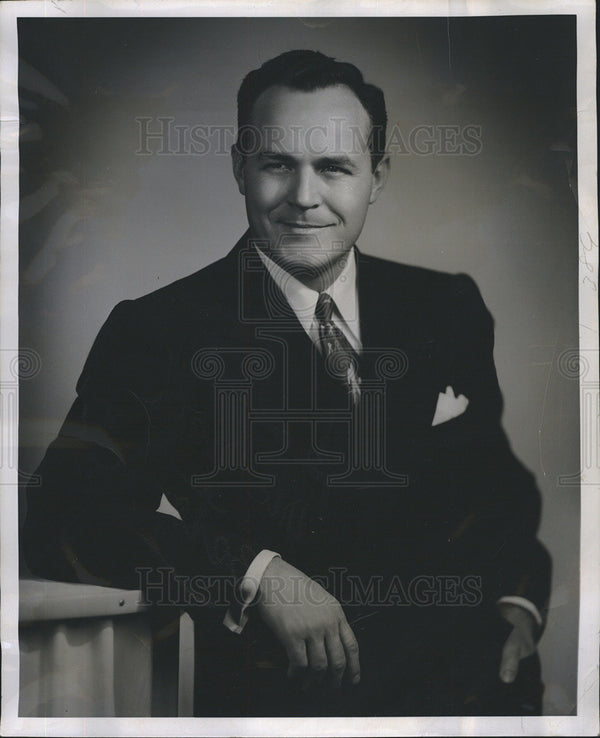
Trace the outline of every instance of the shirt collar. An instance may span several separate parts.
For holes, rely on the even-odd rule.
[[[265,267],[283,294],[305,330],[310,334],[319,293],[308,287],[276,263],[256,246],[259,255]],[[334,315],[334,319],[341,317],[350,330],[360,342],[358,314],[358,305],[356,285],[356,266],[355,251],[354,246],[348,253],[348,257],[342,270],[334,282],[324,291],[332,297],[339,312],[339,316]]]

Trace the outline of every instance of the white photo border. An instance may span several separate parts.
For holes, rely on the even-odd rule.
[[[593,1],[553,0],[323,0],[253,0],[191,0],[176,2],[165,0],[107,0],[103,2],[84,0],[31,0],[27,2],[3,2],[0,8],[0,149],[2,153],[0,243],[0,383],[13,382],[10,370],[18,344],[18,300],[19,126],[17,18],[24,17],[252,17],[414,16],[433,17],[572,14],[577,16],[577,85],[579,224],[579,323],[580,355],[585,352],[589,376],[598,376],[598,251],[595,5]],[[600,572],[600,468],[586,468],[582,442],[581,447],[581,557],[577,703],[577,716],[528,717],[260,718],[30,718],[18,717],[19,676],[18,611],[18,498],[17,465],[0,464],[0,579],[2,586],[2,606],[0,614],[2,657],[1,735],[14,736],[113,736],[197,736],[246,735],[251,736],[414,735],[598,735],[598,677]],[[3,414],[1,459],[17,453],[18,421],[16,414]],[[591,448],[598,448],[598,423],[584,428],[583,412],[579,437],[591,433]],[[580,378],[580,399],[583,395],[583,382]]]

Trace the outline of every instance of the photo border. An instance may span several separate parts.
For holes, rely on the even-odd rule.
[[[588,377],[598,377],[598,226],[597,195],[595,2],[527,0],[521,2],[466,0],[319,1],[247,2],[205,0],[183,2],[116,0],[101,2],[70,0],[47,2],[32,0],[25,2],[4,2],[0,7],[0,114],[1,186],[0,241],[2,245],[0,279],[0,383],[16,382],[11,371],[18,360],[18,345],[18,302],[19,127],[17,19],[21,17],[192,17],[249,16],[262,17],[409,16],[434,17],[573,14],[577,16],[577,69],[579,272],[579,356],[585,355]],[[431,734],[438,735],[598,735],[598,672],[600,580],[600,538],[597,531],[600,518],[600,468],[587,468],[581,442],[581,557],[577,706],[577,716],[517,717],[249,718],[18,718],[19,676],[18,603],[18,490],[17,467],[0,464],[0,580],[3,588],[0,621],[2,648],[1,735],[185,736],[208,735],[290,736]],[[17,453],[18,417],[4,413],[2,419],[1,459]],[[584,437],[598,449],[598,423],[586,426],[583,411],[580,415],[580,442]],[[580,399],[591,390],[580,376]]]

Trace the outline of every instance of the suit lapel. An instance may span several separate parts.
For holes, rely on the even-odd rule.
[[[403,266],[399,264],[391,271],[388,263],[361,253],[357,249],[358,259],[358,288],[363,354],[361,358],[362,377],[375,378],[380,375],[382,363],[377,366],[377,360],[387,354],[394,357],[388,366],[398,363],[400,375],[386,382],[388,417],[407,433],[412,435],[417,429],[429,427],[438,391],[432,386],[432,365],[428,331],[424,325],[417,306],[429,299],[428,295],[414,295],[415,290]]]
[[[400,348],[405,343],[407,322],[406,307],[406,296],[401,284],[388,285],[388,275],[377,259],[368,256],[357,250],[357,283],[362,344],[364,349]]]

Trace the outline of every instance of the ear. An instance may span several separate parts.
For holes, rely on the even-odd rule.
[[[369,200],[370,204],[374,203],[383,189],[388,179],[390,168],[390,157],[388,155],[383,157],[376,167],[372,175],[372,181],[371,192]]]
[[[239,150],[236,144],[234,144],[231,150],[233,173],[238,185],[239,193],[245,196],[245,182],[244,173],[245,157]]]

